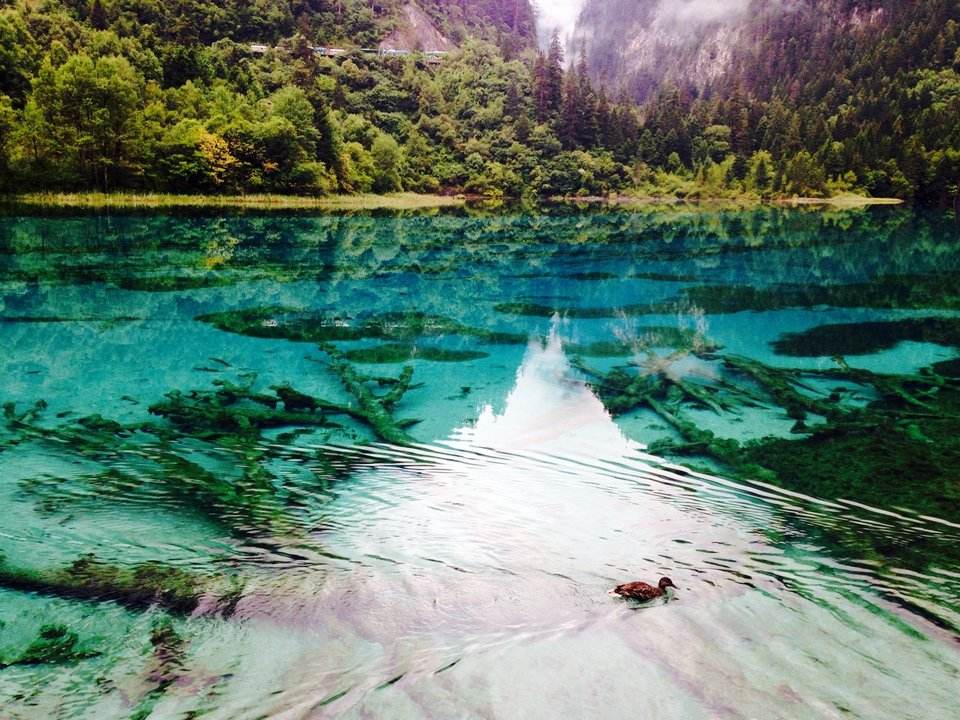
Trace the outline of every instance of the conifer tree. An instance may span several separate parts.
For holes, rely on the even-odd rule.
[[[98,30],[105,30],[109,25],[105,10],[102,4],[101,0],[93,0],[90,11],[89,18],[91,25]]]
[[[558,30],[554,30],[551,41],[546,61],[546,99],[548,111],[551,116],[556,117],[560,112],[563,103],[564,67],[564,53]]]

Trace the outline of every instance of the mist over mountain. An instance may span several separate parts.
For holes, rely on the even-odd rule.
[[[765,74],[763,64],[782,66],[781,60],[787,57],[791,76],[805,69],[802,58],[792,56],[813,41],[818,51],[835,47],[842,55],[852,44],[881,42],[902,23],[910,23],[915,9],[956,3],[900,3],[872,0],[587,0],[579,17],[571,45],[574,52],[586,51],[591,74],[611,90],[622,92],[642,102],[663,85],[687,86],[699,93],[709,91],[717,81],[731,76],[750,85],[755,78]]]

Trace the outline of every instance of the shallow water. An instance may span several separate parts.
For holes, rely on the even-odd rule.
[[[644,716],[670,718],[945,718],[955,716],[960,674],[960,461],[960,384],[949,362],[960,354],[960,231],[953,216],[884,209],[837,213],[796,211],[476,212],[344,215],[0,215],[0,401],[8,402],[0,431],[0,666],[0,718],[503,718]],[[165,597],[136,601],[118,578],[144,563],[160,563],[196,580],[186,612]],[[663,576],[680,586],[670,600],[639,607],[607,594],[619,582]],[[44,623],[65,625],[78,639],[60,657],[24,662]],[[279,402],[285,385],[354,414]],[[618,378],[628,376],[654,389],[628,408]],[[741,370],[746,361],[787,382],[792,395]],[[383,423],[371,421],[351,376],[380,404]],[[795,395],[810,399],[813,408],[798,425]]]

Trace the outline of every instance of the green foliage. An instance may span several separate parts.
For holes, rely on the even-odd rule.
[[[38,49],[34,38],[31,34],[22,15],[11,8],[0,9],[0,95],[8,95],[21,101],[30,88],[30,79],[36,68]]]
[[[591,41],[591,70],[596,77],[615,78],[646,103],[640,158],[649,165],[680,174],[669,158],[673,152],[688,167],[720,162],[730,151],[746,158],[765,151],[763,168],[755,161],[744,179],[748,189],[761,195],[820,195],[854,190],[941,205],[959,202],[950,162],[938,178],[937,166],[948,153],[960,150],[960,76],[958,66],[957,2],[943,0],[914,4],[852,0],[793,3],[793,12],[783,13],[776,3],[759,3],[739,21],[743,30],[720,77],[710,84],[709,93],[699,93],[696,65],[667,49],[652,62],[661,64],[665,80],[619,74],[616,59],[633,36],[630,32],[612,34],[604,29],[618,13],[625,12],[626,0],[589,1],[584,11],[587,25],[601,33]],[[706,25],[692,32],[710,33]],[[726,190],[737,189],[731,180]]]
[[[278,192],[308,194],[445,190],[498,196],[537,193],[598,193],[621,188],[629,181],[620,163],[631,161],[627,138],[637,123],[633,110],[598,100],[583,67],[565,72],[558,38],[544,64],[550,107],[546,121],[538,125],[531,49],[534,33],[532,6],[528,2],[455,4],[439,0],[421,3],[441,31],[462,45],[436,64],[417,57],[381,58],[356,49],[374,46],[395,27],[403,4],[394,0],[373,6],[359,0],[293,5],[275,0],[213,2],[198,0],[161,4],[140,0],[82,3],[52,0],[40,6],[18,2],[0,11],[0,164],[6,185],[19,190],[131,190],[186,193]],[[351,52],[336,58],[319,58],[309,47],[313,44],[345,47]],[[577,155],[561,156],[561,108],[565,105],[570,116],[563,148]],[[255,51],[250,44],[268,45],[267,52]]]
[[[394,192],[402,190],[402,186],[399,171],[402,160],[400,148],[396,140],[389,134],[381,133],[373,143],[370,152],[372,163],[373,191],[380,193]]]
[[[434,64],[419,56],[380,57],[368,52],[399,25],[401,0],[285,3],[281,0],[90,1],[6,2],[0,12],[0,177],[4,190],[131,190],[188,193],[281,192],[307,194],[408,191],[512,195],[597,195],[634,189],[656,195],[750,197],[866,192],[944,205],[960,202],[960,82],[956,26],[949,2],[926,3],[914,12],[889,2],[872,32],[845,33],[801,2],[789,22],[758,9],[756,32],[736,48],[729,70],[704,93],[650,79],[617,84],[648,100],[641,111],[624,101],[614,103],[592,80],[610,76],[611,52],[596,43],[569,66],[558,35],[544,54],[534,51],[534,9],[530,2],[424,0],[419,4],[458,49]],[[627,3],[611,1],[605,11],[590,2],[586,15],[627,13]],[[321,58],[310,45],[344,47],[345,55]]]
[[[166,132],[159,144],[158,168],[166,186],[173,189],[196,188],[203,190],[214,190],[224,185],[231,169],[236,165],[237,159],[230,154],[227,144],[221,137],[209,132],[197,120],[183,120]]]
[[[819,196],[823,193],[825,186],[825,180],[823,168],[819,166],[809,152],[802,151],[787,163],[785,175],[786,191],[798,195]]]

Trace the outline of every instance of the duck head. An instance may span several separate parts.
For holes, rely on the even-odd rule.
[[[671,587],[675,589],[678,589],[671,579],[667,577],[662,577],[658,584],[660,589],[665,592],[668,587]]]

